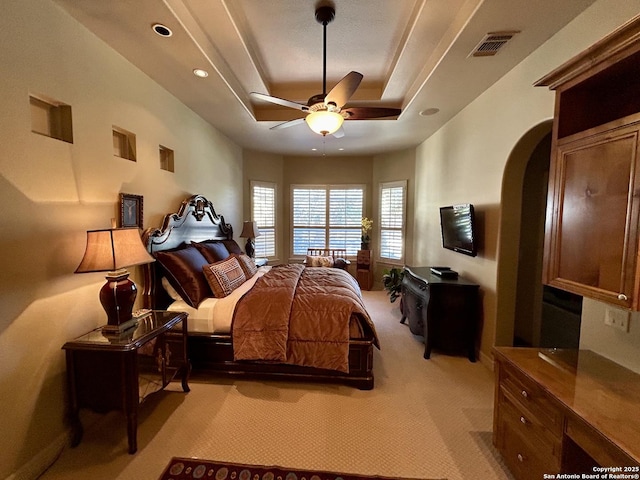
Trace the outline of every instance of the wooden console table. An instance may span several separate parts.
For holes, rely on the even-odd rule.
[[[502,455],[507,465],[518,480],[548,478],[544,474],[555,475],[559,473],[601,475],[587,478],[603,478],[604,473],[635,475],[640,474],[640,375],[590,351],[507,347],[494,347],[496,384],[495,389],[493,442]],[[610,466],[613,470],[597,470]]]
[[[135,453],[137,449],[137,423],[138,405],[148,395],[164,388],[176,375],[181,374],[183,392],[189,392],[188,380],[190,368],[187,352],[187,314],[182,312],[152,311],[149,315],[140,319],[137,325],[119,335],[103,334],[101,327],[66,343],[62,348],[66,351],[67,372],[70,404],[70,414],[73,430],[72,446],[76,446],[81,440],[83,431],[79,416],[79,408],[86,407],[98,412],[106,412],[110,410],[121,410],[126,413],[129,453]]]
[[[470,362],[475,362],[475,348],[478,317],[478,292],[479,286],[460,277],[442,277],[431,273],[430,267],[407,267],[404,270],[402,285],[402,324],[408,319],[411,332],[425,338],[424,358],[429,360],[432,348],[453,352],[467,351]]]

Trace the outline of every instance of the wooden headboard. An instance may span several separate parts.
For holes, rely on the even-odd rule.
[[[149,252],[154,255],[158,252],[177,248],[192,241],[197,242],[205,240],[224,240],[233,238],[233,230],[231,225],[226,223],[223,216],[217,214],[211,202],[201,195],[193,195],[182,202],[177,212],[165,215],[161,228],[149,228],[144,231],[142,238],[143,243]],[[161,273],[154,263],[143,265],[144,279],[143,303],[145,308],[165,308],[170,301],[160,283]]]

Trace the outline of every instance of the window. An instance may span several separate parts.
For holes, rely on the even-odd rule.
[[[385,259],[402,262],[404,258],[405,202],[406,192],[406,181],[380,183],[380,212],[379,216],[380,220],[380,258]]]
[[[347,255],[355,255],[360,246],[360,233],[364,202],[364,186],[294,186],[292,190],[293,240],[293,255],[299,256],[306,255],[308,248],[343,248],[347,250]]]
[[[252,218],[257,224],[261,235],[254,239],[255,245],[255,257],[275,257],[276,253],[275,248],[276,241],[275,237],[276,213],[276,207],[275,203],[276,195],[276,189],[275,184],[251,181],[251,186]]]

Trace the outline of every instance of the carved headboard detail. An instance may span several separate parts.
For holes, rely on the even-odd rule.
[[[184,244],[206,240],[221,240],[233,238],[233,229],[231,225],[226,223],[223,216],[217,214],[211,202],[201,195],[193,195],[182,202],[177,213],[172,213],[165,215],[161,228],[149,228],[144,231],[142,238],[143,243],[149,252],[153,255],[158,252],[177,248]],[[161,276],[154,262],[143,266],[144,280],[143,302],[145,308],[165,308],[169,300],[162,297],[165,293],[160,284]]]

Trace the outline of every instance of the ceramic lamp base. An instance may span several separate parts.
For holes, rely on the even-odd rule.
[[[106,277],[107,281],[100,291],[100,301],[107,315],[107,324],[104,328],[109,331],[122,331],[132,326],[129,322],[132,318],[132,313],[133,307],[137,294],[137,289],[135,283],[129,279],[129,272],[124,270],[117,272],[111,272]]]

